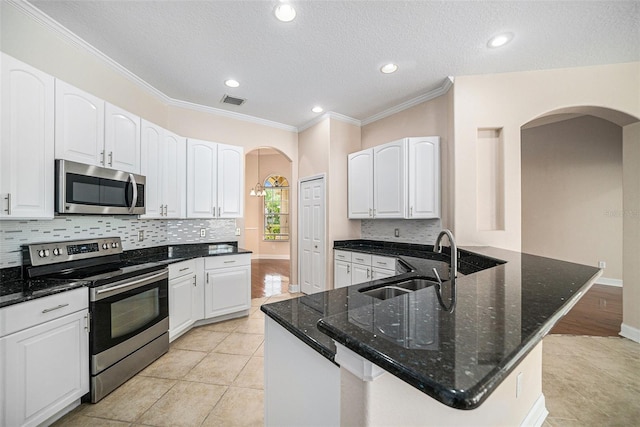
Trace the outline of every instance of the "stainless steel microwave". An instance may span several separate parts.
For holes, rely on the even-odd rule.
[[[56,212],[60,214],[122,214],[137,215],[145,213],[145,186],[146,180],[144,176],[121,171],[64,160],[56,160]]]

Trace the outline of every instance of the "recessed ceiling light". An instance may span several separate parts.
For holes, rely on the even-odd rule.
[[[319,106],[316,106],[312,108],[312,112],[316,113],[320,113],[323,112],[323,108]]]
[[[294,8],[289,4],[285,3],[281,3],[275,8],[274,12],[277,19],[283,22],[289,22],[293,20],[296,16],[296,12]]]
[[[231,79],[225,81],[225,85],[229,87],[234,88],[239,87],[239,85],[240,85],[238,81]]]
[[[513,34],[511,33],[505,33],[494,36],[490,39],[487,44],[489,48],[495,48],[503,46],[509,42],[513,39]]]
[[[394,72],[397,71],[398,67],[396,64],[392,63],[388,63],[380,68],[380,71],[385,74],[389,74]]]

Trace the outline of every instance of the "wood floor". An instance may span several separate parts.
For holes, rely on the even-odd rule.
[[[288,292],[290,269],[290,260],[277,260],[263,259],[261,260],[252,260],[251,266],[252,270],[251,285],[251,299],[257,298],[268,297]]]
[[[583,335],[598,336],[618,336],[622,321],[622,288],[602,285],[593,285],[591,288],[573,308],[549,333],[554,334]]]
[[[550,334],[604,336],[619,336],[620,328],[622,321],[622,288],[602,285],[594,285],[568,314],[551,330]],[[273,296],[288,292],[290,265],[290,260],[252,260],[252,298],[260,298]]]

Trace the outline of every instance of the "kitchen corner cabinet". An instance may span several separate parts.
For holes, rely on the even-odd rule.
[[[55,158],[64,159],[86,164],[116,169],[133,173],[140,173],[140,118],[108,103],[99,98],[81,90],[60,80],[55,81]]]
[[[204,317],[208,319],[249,309],[251,305],[251,254],[246,254],[210,257],[205,258],[205,283],[204,287],[205,303],[205,310]]]
[[[187,218],[235,218],[242,217],[243,213],[244,154],[243,149],[239,147],[192,139],[187,139]]]
[[[140,171],[146,178],[145,196],[146,200],[146,214],[141,218],[186,218],[186,139],[172,133],[152,123],[141,120],[141,160]]]
[[[397,219],[440,218],[440,182],[439,137],[413,137],[399,140],[348,155],[348,218],[353,219]]]
[[[54,215],[54,94],[54,78],[5,54],[1,54],[0,87],[1,130],[0,151],[0,219],[52,219]]]
[[[169,339],[172,341],[189,330],[194,323],[199,319],[196,308],[197,299],[193,295],[198,293],[198,286],[202,287],[202,283],[198,284],[196,272],[196,264],[195,260],[189,260],[169,265]]]
[[[26,426],[47,425],[75,404],[79,405],[81,397],[89,391],[88,301],[87,288],[73,290],[0,309],[0,364],[3,370],[0,379],[1,394],[0,426]]]

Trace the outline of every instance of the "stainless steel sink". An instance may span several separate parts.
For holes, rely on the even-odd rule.
[[[377,299],[384,300],[400,296],[422,289],[432,286],[438,283],[437,281],[421,277],[417,277],[396,282],[360,289],[359,292]]]

